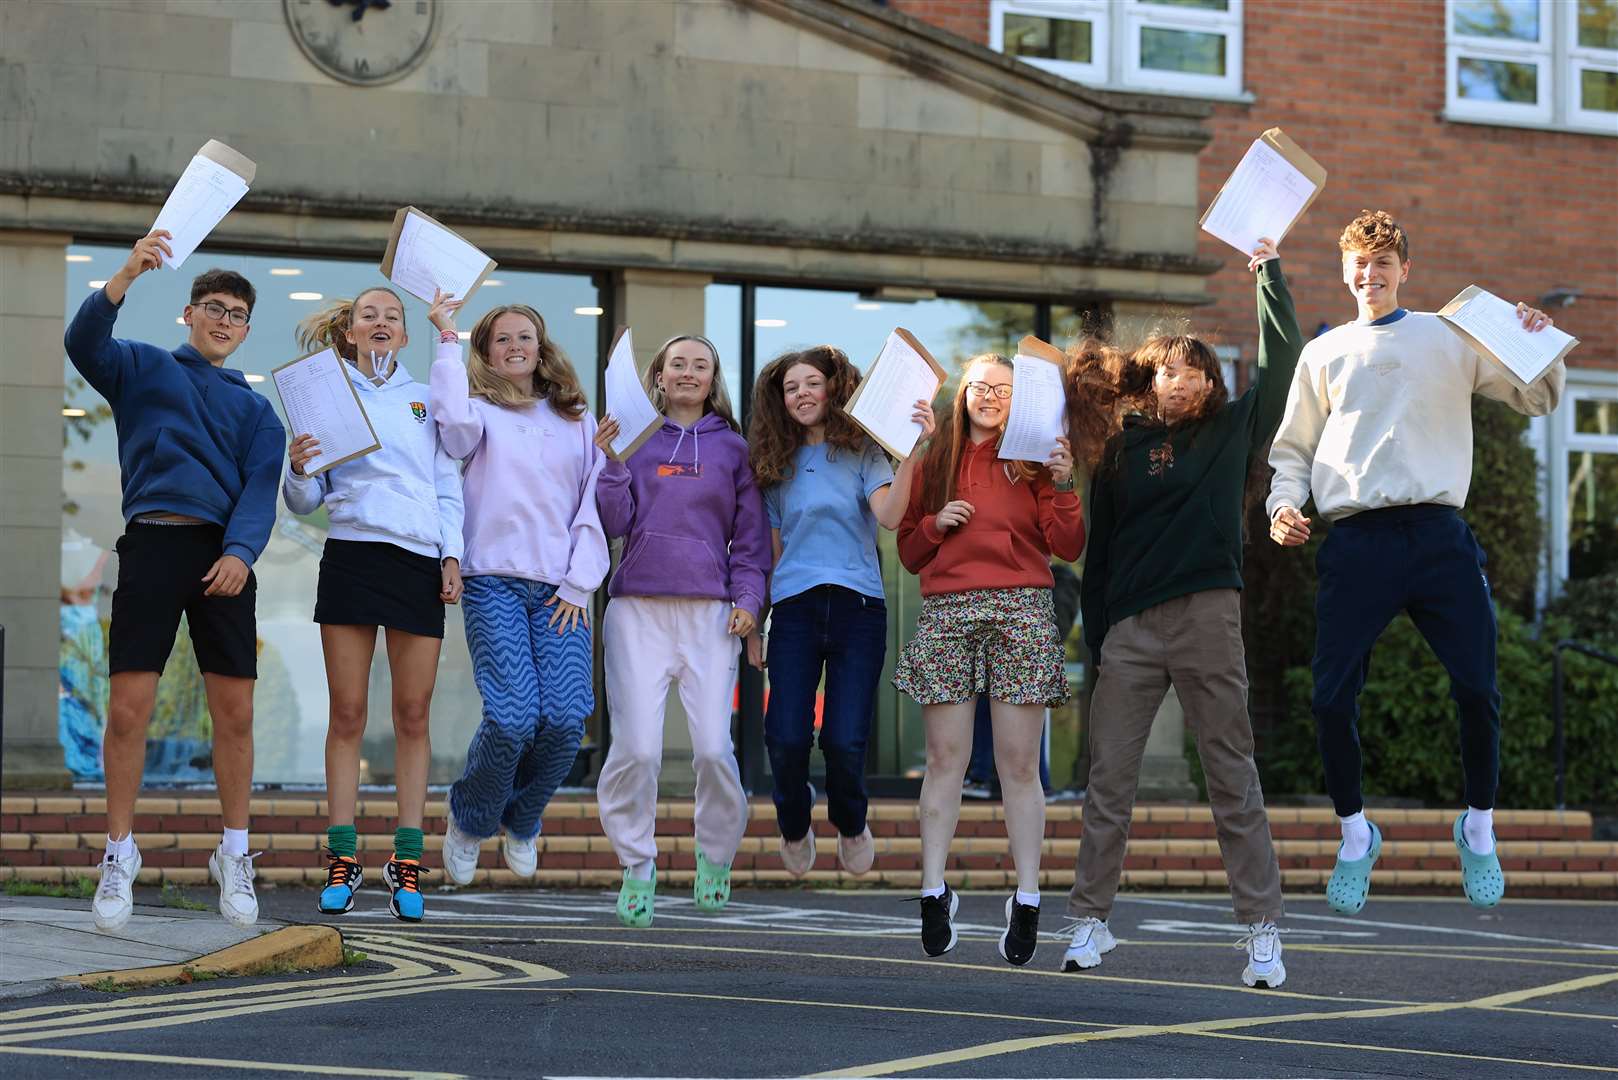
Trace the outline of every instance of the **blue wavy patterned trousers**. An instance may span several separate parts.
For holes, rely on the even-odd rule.
[[[450,790],[450,809],[460,830],[483,839],[501,830],[525,840],[539,834],[542,812],[576,760],[586,718],[593,710],[591,630],[581,625],[564,634],[547,625],[555,608],[545,606],[556,586],[507,577],[480,575],[465,579],[464,621],[475,681],[483,701],[483,717],[469,747],[465,772]]]

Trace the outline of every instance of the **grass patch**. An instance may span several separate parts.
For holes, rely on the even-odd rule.
[[[87,989],[105,993],[126,993],[134,991],[176,987],[217,980],[223,977],[218,972],[204,971],[186,966],[176,978],[139,986],[120,982],[112,975],[85,985]]]
[[[94,897],[98,884],[96,879],[81,876],[68,883],[35,882],[16,879],[10,879],[5,882],[4,891],[7,896],[30,896],[89,900]]]
[[[349,947],[345,945],[343,949],[342,965],[345,967],[357,965],[368,961],[368,955],[361,951]]]
[[[162,887],[161,898],[164,907],[193,911],[206,911],[212,909],[209,904],[197,901],[186,895],[184,891],[173,882],[165,882]]]

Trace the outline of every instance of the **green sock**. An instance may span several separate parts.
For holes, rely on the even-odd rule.
[[[422,828],[415,828],[400,827],[395,829],[394,842],[394,858],[420,861],[422,857],[424,840]]]
[[[335,855],[340,856],[355,857],[357,852],[357,836],[356,827],[352,824],[329,826],[326,832],[327,840],[327,845]]]

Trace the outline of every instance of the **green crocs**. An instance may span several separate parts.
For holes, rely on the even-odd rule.
[[[1380,854],[1382,837],[1374,823],[1367,822],[1371,833],[1370,847],[1366,855],[1358,860],[1344,860],[1341,856],[1341,850],[1326,888],[1326,896],[1331,909],[1343,914],[1356,914],[1362,910],[1368,897],[1372,869]]]
[[[656,871],[654,866],[652,878],[645,880],[632,878],[626,868],[616,906],[617,916],[622,925],[632,928],[647,928],[653,923],[656,881]]]
[[[693,886],[693,897],[696,908],[703,911],[716,912],[723,909],[731,896],[731,868],[729,864],[719,865],[710,862],[699,847],[696,853],[697,868]]]
[[[1466,844],[1463,833],[1463,823],[1467,815],[1464,811],[1455,821],[1452,833],[1460,858],[1464,894],[1473,905],[1482,908],[1489,908],[1497,905],[1503,897],[1505,890],[1505,883],[1498,855],[1498,840],[1488,855],[1480,855],[1472,852]]]

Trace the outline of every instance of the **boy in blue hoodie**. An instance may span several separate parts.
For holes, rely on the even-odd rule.
[[[123,267],[83,304],[65,332],[66,352],[77,370],[111,405],[118,436],[125,532],[118,542],[119,567],[109,634],[110,703],[103,749],[107,791],[108,841],[93,909],[97,928],[112,931],[128,921],[141,858],[130,831],[143,771],[146,735],[158,684],[184,613],[206,688],[214,735],[213,759],[225,828],[208,866],[220,890],[220,912],[235,925],[252,925],[258,914],[247,835],[253,756],[252,701],[256,670],[255,581],[250,567],[270,539],[285,433],[269,402],[223,364],[247,337],[256,292],[243,276],[213,269],[195,278],[181,321],[188,327],[188,341],[174,349],[112,338],[113,324],[129,288],[140,275],[161,265],[170,234],[159,229],[137,242]]]

